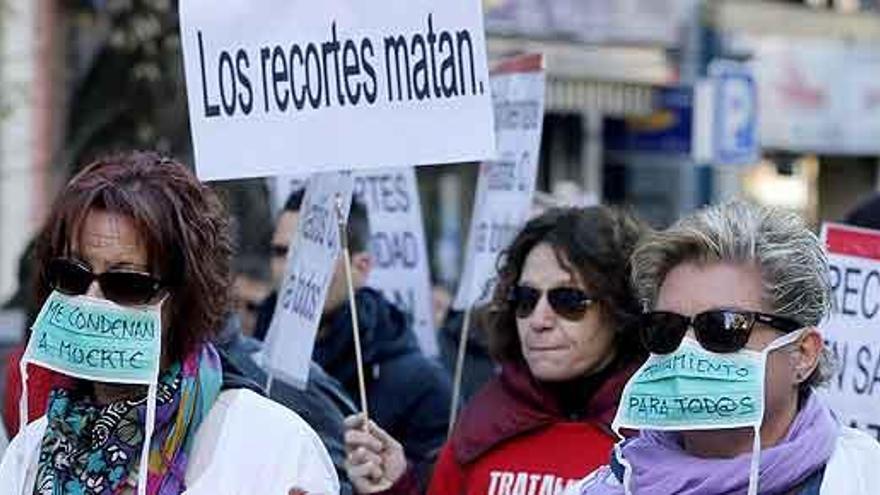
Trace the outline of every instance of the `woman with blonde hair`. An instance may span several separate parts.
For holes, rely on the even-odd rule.
[[[640,431],[639,436],[617,443],[608,463],[565,493],[572,495],[671,494],[780,494],[865,495],[877,493],[880,445],[865,434],[841,424],[814,390],[827,376],[827,350],[817,327],[828,313],[831,300],[826,257],[818,238],[794,214],[737,201],[697,211],[666,230],[647,237],[634,252],[632,278],[636,291],[647,307],[638,330],[651,356],[626,385],[614,423],[615,429],[632,428]]]

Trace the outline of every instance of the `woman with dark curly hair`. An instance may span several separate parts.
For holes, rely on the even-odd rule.
[[[602,206],[583,209],[571,208],[553,209],[527,223],[500,259],[499,279],[493,297],[488,329],[492,354],[502,367],[501,375],[491,380],[464,408],[452,435],[440,453],[428,493],[437,495],[531,493],[556,493],[606,460],[616,439],[610,428],[624,383],[640,364],[645,355],[632,327],[641,310],[628,285],[629,255],[645,229],[637,220],[620,211]],[[417,491],[395,440],[372,424],[366,433],[361,416],[347,420],[348,474],[360,493],[412,493]]]
[[[226,211],[217,196],[177,161],[152,153],[133,152],[97,160],[72,179],[62,191],[39,238],[37,253],[37,301],[47,301],[33,329],[48,329],[41,336],[53,343],[62,336],[50,326],[40,327],[53,302],[64,301],[72,311],[100,307],[105,314],[158,314],[160,351],[154,362],[157,375],[148,395],[143,385],[126,385],[115,381],[78,379],[72,388],[52,390],[45,416],[23,427],[11,444],[0,465],[0,494],[93,494],[148,493],[152,495],[238,493],[338,493],[338,483],[329,456],[315,433],[297,415],[245,388],[233,388],[242,381],[231,379],[210,339],[220,327],[229,305],[231,242]],[[149,355],[149,349],[136,349],[123,360],[120,354],[80,348],[67,344],[56,353],[80,365],[118,369],[127,364],[135,370],[138,357]],[[101,328],[102,332],[119,339],[118,327]]]

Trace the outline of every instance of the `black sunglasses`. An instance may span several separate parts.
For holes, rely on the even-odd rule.
[[[93,281],[97,280],[104,297],[109,300],[124,305],[139,305],[148,303],[156,296],[163,286],[162,281],[152,275],[143,272],[127,270],[110,270],[96,275],[90,267],[81,262],[66,258],[56,258],[49,262],[47,273],[50,285],[54,289],[68,295],[84,295]]]
[[[707,350],[718,353],[732,353],[744,348],[756,323],[761,323],[786,333],[802,328],[802,324],[789,318],[758,312],[735,309],[717,309],[699,313],[691,317],[672,312],[658,311],[643,313],[640,331],[641,340],[648,351],[655,354],[667,354],[676,350],[681,343],[689,327],[693,327],[695,336],[700,345]]]
[[[563,318],[573,321],[580,320],[584,315],[589,305],[594,300],[580,289],[564,287],[558,287],[546,291],[548,301],[553,311]],[[513,306],[517,318],[527,318],[534,310],[545,291],[522,285],[517,285],[511,291],[509,299]]]

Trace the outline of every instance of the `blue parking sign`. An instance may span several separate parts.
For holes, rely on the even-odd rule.
[[[754,163],[759,157],[757,89],[752,71],[746,64],[724,60],[711,62],[709,69],[709,75],[715,88],[714,95],[713,136],[714,162],[718,164],[736,165]]]

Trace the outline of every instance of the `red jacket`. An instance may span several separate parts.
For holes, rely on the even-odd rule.
[[[72,387],[74,380],[51,370],[33,365],[28,365],[28,408],[29,422],[45,415],[49,394],[52,389],[58,387]],[[3,419],[8,433],[13,436],[18,432],[19,424],[19,402],[21,395],[21,384],[20,361],[24,351],[24,346],[11,352],[6,363],[6,381],[3,400]]]
[[[429,495],[508,495],[520,493],[534,495],[559,495],[565,487],[606,463],[616,439],[610,428],[623,386],[638,367],[638,363],[615,365],[593,377],[581,381],[571,389],[584,396],[586,404],[568,418],[561,403],[561,393],[537,382],[524,364],[509,363],[503,366],[502,374],[488,383],[470,402],[464,410],[453,434],[440,453],[428,491]],[[389,494],[417,493],[411,477],[407,476],[390,490]]]

